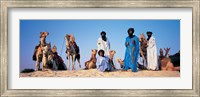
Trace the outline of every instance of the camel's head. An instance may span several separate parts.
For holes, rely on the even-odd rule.
[[[114,50],[110,50],[110,55],[114,55],[116,52]]]
[[[117,62],[119,63],[123,62],[123,60],[119,58],[120,59],[116,59]]]
[[[140,34],[139,42],[140,41],[141,43],[142,39],[145,39],[145,35],[143,34],[144,33]]]
[[[75,42],[75,38],[71,33],[70,36],[70,41]]]
[[[159,53],[160,51],[160,56],[163,56],[163,51],[161,47],[160,49]]]
[[[97,53],[97,49],[92,49],[92,54],[96,55]]]
[[[124,63],[125,62],[121,59],[117,59],[116,61],[120,64],[121,68],[123,67]]]
[[[70,40],[70,35],[68,34],[66,34],[65,39],[66,40],[66,44],[69,44]]]
[[[42,37],[46,37],[50,34],[47,32],[40,32],[40,38]]]
[[[67,49],[70,49],[70,35],[66,34],[65,38],[66,42],[66,45]]]
[[[163,49],[167,52],[170,52],[168,51],[172,48],[165,48]]]
[[[140,33],[140,36],[141,38],[145,38],[145,36],[143,32],[141,35]]]
[[[66,34],[65,38],[66,40],[70,40],[70,35],[68,34]]]

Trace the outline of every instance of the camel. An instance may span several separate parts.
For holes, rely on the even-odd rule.
[[[97,50],[95,49],[93,49],[92,52],[90,60],[89,60],[85,62],[85,66],[86,68],[84,69],[92,69],[96,68],[96,63],[97,59],[96,58]],[[114,69],[116,69],[114,65],[113,58],[114,58],[114,54],[117,53],[113,50],[110,50],[109,54],[110,53],[109,59],[111,59],[109,61],[111,65]]]
[[[138,67],[141,69],[146,69],[147,65],[147,50],[148,44],[147,46],[147,41],[144,34],[142,34],[144,33],[140,34],[139,43],[140,41],[140,58],[139,56],[140,60],[138,62]]]
[[[78,60],[79,66],[81,69],[80,60],[79,47],[77,46],[75,42],[75,37],[74,39],[73,35],[68,35],[67,33],[65,37],[66,43],[66,51],[68,62],[68,68],[70,68],[70,55],[72,59],[72,70],[75,70],[75,66],[74,68],[76,59]]]
[[[35,47],[34,55],[33,56],[33,60],[36,61],[36,65],[34,66],[36,66],[35,71],[38,71],[40,67],[40,63],[42,62],[42,68],[42,70],[44,65],[45,67],[46,61],[46,57],[42,58],[44,57],[42,56],[46,54],[43,53],[46,53],[42,51],[46,48],[47,48],[46,43],[46,37],[50,34],[47,32],[40,32],[40,41],[39,45]],[[44,59],[43,63],[42,61]]]
[[[140,53],[141,57],[146,58],[147,50],[147,41],[144,34],[142,34],[144,33],[140,34],[139,43],[140,41]]]
[[[96,63],[97,59],[96,58],[97,51],[98,50],[94,49],[93,48],[90,60],[86,61],[85,64],[85,69],[92,69],[96,68]]]
[[[117,59],[118,64],[119,63],[121,68],[125,67],[124,66],[124,60],[120,59]]]
[[[167,56],[170,49],[171,48],[164,48],[165,52],[166,52],[164,57],[163,52],[163,51],[160,47],[160,56],[159,57],[160,69],[164,71],[179,71],[180,70],[180,66],[175,67],[174,65],[176,64],[173,64],[171,59],[168,57]],[[181,53],[179,52],[178,52],[179,54]]]

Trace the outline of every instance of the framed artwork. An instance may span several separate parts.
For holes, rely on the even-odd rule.
[[[199,96],[199,78],[200,74],[199,69],[199,8],[200,0],[172,1],[133,1],[135,0],[127,1],[76,1],[71,0],[61,1],[20,1],[16,0],[10,1],[1,0],[1,42],[0,46],[1,72],[1,96],[72,96],[148,96]]]

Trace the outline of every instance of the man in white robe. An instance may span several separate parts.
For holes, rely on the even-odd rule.
[[[147,46],[148,44],[147,51],[147,65],[148,63],[147,69],[152,70],[158,70],[158,66],[157,53],[156,43],[155,39],[152,35],[152,34],[153,33],[148,31],[147,33],[148,39],[147,37],[148,42]]]
[[[107,37],[106,36],[106,32],[102,31],[101,33],[101,37],[99,38],[97,42],[98,50],[98,51],[102,49],[103,51],[104,49],[105,55],[105,56],[109,57],[110,53],[109,55],[110,47],[110,43]]]
[[[103,50],[99,50],[98,54],[99,56],[98,55],[96,64],[97,70],[102,71],[100,72],[109,71],[113,70],[111,63],[110,65],[110,61],[109,57],[105,56],[104,55],[104,51]]]

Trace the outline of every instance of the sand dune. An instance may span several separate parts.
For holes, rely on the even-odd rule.
[[[116,78],[117,77],[180,77],[180,72],[176,71],[156,71],[144,70],[140,70],[136,73],[130,71],[132,70],[128,70],[127,72],[120,71],[122,70],[117,70],[110,72],[101,72],[95,69],[91,69],[89,70],[77,70],[71,71],[73,70],[54,71],[50,70],[41,71],[37,71],[29,73],[20,73],[20,77],[110,77],[108,78],[112,77]]]

